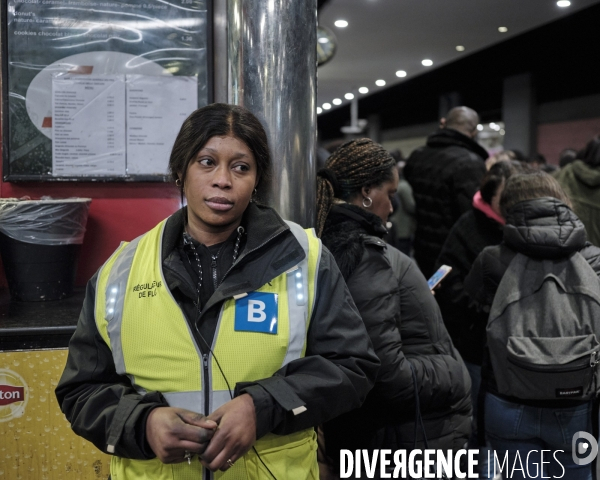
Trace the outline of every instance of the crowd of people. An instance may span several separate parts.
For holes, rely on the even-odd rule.
[[[571,440],[575,432],[592,432],[592,412],[598,388],[596,374],[600,345],[595,335],[600,323],[600,139],[594,138],[582,152],[566,153],[560,169],[547,174],[539,157],[527,163],[519,152],[507,151],[490,158],[476,141],[478,114],[468,107],[453,108],[440,123],[440,128],[404,162],[368,138],[356,139],[340,144],[323,160],[317,175],[316,229],[305,229],[283,218],[261,201],[269,187],[271,160],[266,133],[257,118],[242,107],[214,104],[195,111],[183,125],[170,155],[170,172],[187,205],[138,238],[120,246],[88,283],[85,302],[56,395],[74,431],[111,456],[111,478],[339,479],[341,451],[433,449],[456,452],[464,448],[491,449],[510,463],[545,449],[563,452],[545,464],[536,457],[545,479],[566,470],[568,480],[592,479],[592,466],[573,461]],[[426,280],[443,264],[453,268],[435,289]],[[154,283],[153,296],[141,299],[134,285]],[[480,478],[491,478],[485,457],[480,455]],[[536,478],[521,470],[505,478]]]
[[[559,166],[547,165],[544,157],[536,153],[527,159],[519,150],[506,150],[488,157],[473,140],[479,118],[473,110],[461,107],[451,110],[439,130],[429,137],[426,145],[412,153],[403,169],[404,176],[414,191],[416,230],[412,239],[414,256],[421,270],[429,275],[444,264],[453,268],[435,294],[446,327],[470,374],[472,385],[473,425],[469,446],[485,449],[489,445],[497,452],[509,454],[509,462],[545,448],[562,451],[561,462],[569,479],[591,478],[590,468],[573,464],[571,438],[576,431],[592,432],[592,402],[584,394],[574,398],[545,398],[537,394],[535,382],[523,381],[529,390],[525,399],[497,388],[494,372],[494,356],[488,347],[494,302],[503,297],[531,294],[531,289],[514,279],[513,283],[496,294],[515,255],[519,253],[533,260],[523,277],[553,273],[544,270],[543,260],[567,264],[574,262],[576,252],[581,253],[593,272],[584,270],[567,281],[580,285],[587,274],[597,303],[600,254],[598,232],[600,225],[600,137],[595,137],[580,151],[568,148],[561,152]],[[556,308],[561,294],[574,296],[568,285],[535,306],[534,321],[548,321],[553,316],[543,307]],[[570,330],[569,324],[584,324],[585,312],[577,312],[556,321],[564,338]],[[578,333],[595,334],[600,326],[591,321]],[[560,469],[554,462],[543,472],[560,476]],[[481,456],[482,476],[487,477],[487,459]],[[523,338],[535,337],[535,328],[529,328]],[[526,320],[521,312],[518,323],[524,324]],[[545,378],[539,369],[535,376]]]

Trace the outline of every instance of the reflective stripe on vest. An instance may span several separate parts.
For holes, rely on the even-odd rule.
[[[100,333],[112,351],[117,373],[128,376],[138,392],[161,391],[170,405],[202,413],[211,412],[232,398],[223,373],[232,389],[236,383],[270,377],[284,365],[305,355],[306,335],[314,306],[318,267],[321,254],[321,244],[312,230],[306,230],[288,221],[290,229],[306,253],[305,258],[292,269],[276,277],[255,291],[276,295],[278,303],[278,330],[276,335],[235,330],[236,300],[232,298],[226,300],[221,309],[212,347],[222,369],[223,375],[211,353],[208,357],[209,404],[204,406],[203,377],[203,358],[182,311],[164,282],[161,251],[165,220],[151,231],[122,247],[105,263],[98,276],[96,303],[96,322]],[[137,462],[120,459],[114,462],[116,471],[133,475],[138,469]],[[300,436],[301,443],[312,434],[308,432]],[[149,462],[147,473],[157,470]],[[260,356],[252,356],[251,352],[260,352]],[[287,436],[281,437],[285,446]]]

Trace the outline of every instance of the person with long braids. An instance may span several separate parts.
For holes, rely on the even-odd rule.
[[[340,449],[356,450],[425,448],[425,436],[429,448],[446,450],[463,448],[469,436],[471,407],[469,375],[444,326],[439,309],[424,277],[410,258],[381,240],[386,231],[384,226],[392,210],[391,198],[397,190],[398,176],[394,160],[384,148],[368,139],[359,139],[343,144],[329,158],[325,168],[317,173],[317,233],[336,260],[363,320],[381,366],[374,385],[363,406],[323,424],[325,451],[334,467],[339,463]],[[422,422],[415,439],[415,424],[419,421],[415,401],[417,391]]]
[[[84,306],[70,348],[66,367],[55,393],[73,430],[112,456],[111,477],[115,480],[176,479],[317,480],[316,435],[313,427],[361,404],[371,386],[379,364],[336,263],[312,230],[283,220],[276,212],[258,201],[267,189],[271,159],[265,131],[256,117],[242,107],[213,103],[194,112],[185,120],[173,147],[169,166],[174,180],[188,204],[148,232],[117,249],[88,284]]]

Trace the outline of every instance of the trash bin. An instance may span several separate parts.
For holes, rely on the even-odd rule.
[[[11,199],[0,199],[0,250],[11,297],[20,301],[40,301],[59,300],[72,294],[80,248],[83,241],[91,199],[83,198],[25,200]]]

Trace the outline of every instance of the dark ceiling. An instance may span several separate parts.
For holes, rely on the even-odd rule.
[[[533,73],[538,104],[553,101],[600,93],[600,70],[597,65],[600,48],[600,36],[598,32],[600,21],[600,3],[495,45],[371,95],[359,99],[359,118],[366,118],[374,114],[380,114],[381,130],[436,121],[439,116],[439,96],[452,92],[458,92],[462,103],[476,109],[481,115],[482,122],[501,120],[502,93],[503,79],[512,75],[528,72]],[[350,108],[348,104],[318,116],[319,139],[324,140],[341,137],[340,127],[349,124]]]

